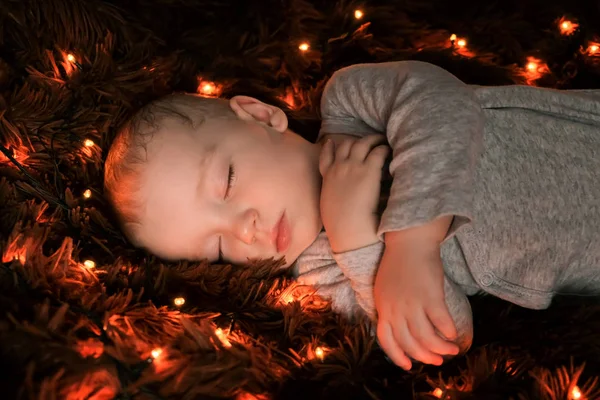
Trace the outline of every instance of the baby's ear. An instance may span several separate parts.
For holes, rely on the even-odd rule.
[[[257,99],[247,96],[236,96],[230,99],[230,106],[239,118],[245,121],[257,121],[268,125],[280,132],[284,132],[287,128],[288,124],[287,116],[285,114],[280,108],[264,103]]]

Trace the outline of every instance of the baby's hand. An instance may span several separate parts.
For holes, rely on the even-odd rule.
[[[390,247],[386,237],[386,248],[376,278],[374,290],[375,302],[378,313],[377,337],[382,348],[395,364],[407,370],[411,368],[412,364],[409,358],[430,364],[441,365],[444,359],[439,355],[457,354],[459,350],[458,346],[442,338],[439,333],[450,340],[456,339],[456,329],[445,302],[443,286],[444,280],[439,244],[426,245],[420,242],[398,244]]]
[[[323,179],[320,203],[321,218],[333,251],[337,253],[353,250],[378,242],[377,231],[379,220],[377,213],[377,206],[379,201],[382,169],[386,158],[390,150],[385,141],[385,135],[370,135],[359,139],[350,136],[334,145],[333,141],[326,142],[321,151],[319,169]]]

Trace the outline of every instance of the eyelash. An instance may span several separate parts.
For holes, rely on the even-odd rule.
[[[225,199],[227,199],[236,177],[235,170],[235,166],[232,164],[230,164],[229,169],[228,180],[228,184],[225,196]],[[221,238],[219,238],[219,242],[218,253],[219,261],[223,260],[224,256],[221,249]]]
[[[234,164],[230,164],[229,168],[228,183],[227,189],[226,191],[225,198],[226,200],[229,195],[230,189],[231,189],[236,177]]]

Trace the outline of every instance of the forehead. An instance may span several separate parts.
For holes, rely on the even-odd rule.
[[[198,197],[199,183],[206,178],[217,153],[215,145],[190,132],[191,128],[184,126],[175,126],[160,132],[148,147],[148,161],[142,177],[141,194],[143,198],[144,209],[141,224],[141,240],[148,249],[160,254],[180,254],[188,252],[187,246],[198,235],[196,222],[203,216],[198,206]]]

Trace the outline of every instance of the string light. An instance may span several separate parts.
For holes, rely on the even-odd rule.
[[[163,353],[162,349],[158,348],[151,350],[151,354],[152,358],[156,359],[157,358]]]
[[[309,47],[310,47],[308,43],[304,42],[299,45],[299,49],[304,52],[307,51],[308,51]]]
[[[579,25],[569,20],[565,19],[565,17],[562,17],[559,22],[559,27],[562,35],[570,35],[577,29]]]
[[[453,45],[454,45],[455,41],[457,40],[457,36],[456,34],[452,34],[450,37],[450,40]]]
[[[364,13],[360,10],[356,9],[358,10],[355,10],[354,15],[356,19],[361,19],[364,15]]]
[[[437,388],[433,391],[432,395],[438,398],[442,398],[443,394],[443,390],[439,388]]]
[[[203,85],[202,88],[203,93],[208,94],[210,94],[209,95],[214,93],[216,89],[215,85],[211,83],[207,83]]]
[[[182,297],[178,297],[174,299],[174,304],[179,307],[183,305],[185,303],[185,299]]]
[[[82,70],[82,65],[78,62],[76,57],[71,53],[67,53],[63,51],[61,51],[64,60],[66,61],[62,63],[62,64],[66,74],[69,76],[74,72],[75,68],[72,67],[74,66],[78,69]]]
[[[86,189],[83,193],[83,197],[87,199],[91,198],[92,194],[92,191],[90,189]]]
[[[197,89],[197,93],[205,97],[217,97],[221,94],[222,90],[222,86],[212,81],[206,80],[205,81],[202,77],[198,77],[197,80],[198,84]]]
[[[465,39],[461,39],[457,41],[457,45],[460,47],[465,47],[466,45],[466,41]]]
[[[574,386],[571,391],[569,400],[580,400],[582,399],[582,395],[581,391],[578,386]]]
[[[216,87],[214,83],[210,82],[203,82],[199,87],[199,91],[201,94],[208,95],[214,95],[216,91]]]
[[[528,84],[532,84],[536,80],[541,78],[543,74],[550,72],[548,66],[540,60],[536,58],[532,57],[528,57],[526,67],[525,65],[526,70],[524,74],[526,78]]]
[[[215,335],[218,337],[222,344],[226,347],[231,347],[231,344],[227,337],[227,335],[221,328],[217,328],[215,331]]]
[[[86,139],[84,142],[84,145],[87,147],[93,147],[95,145],[94,141],[90,139]]]
[[[85,260],[84,263],[83,263],[86,268],[90,269],[94,269],[96,265],[94,261],[90,260]]]
[[[325,355],[325,350],[321,347],[317,347],[315,350],[315,356],[321,360],[323,360],[323,359]]]

